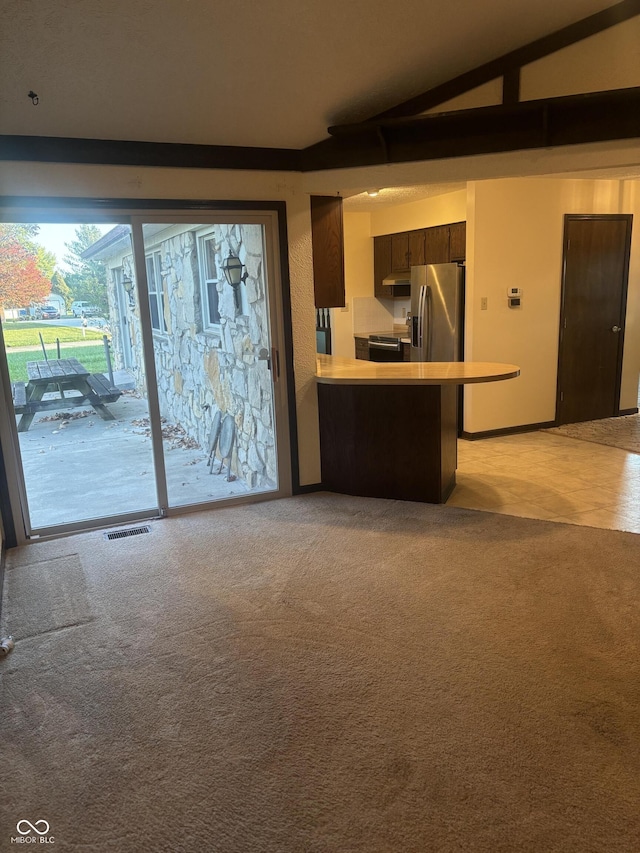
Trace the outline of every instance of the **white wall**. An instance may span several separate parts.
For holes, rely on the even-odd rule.
[[[435,196],[414,202],[371,210],[371,236],[405,231],[465,220],[466,216],[466,189],[451,193]]]
[[[635,17],[594,35],[523,67],[521,74],[521,99],[526,100],[601,91],[611,89],[640,86],[640,17]]]
[[[465,431],[474,432],[553,421],[555,409],[563,243],[564,213],[617,213],[638,212],[638,189],[625,191],[620,181],[563,180],[534,178],[476,182],[470,184],[468,197],[466,353],[468,360],[510,362],[521,366],[521,376],[514,380],[482,386],[468,387],[465,392]],[[629,303],[620,408],[631,408],[636,405],[640,356],[637,339],[640,334],[640,235],[637,222],[633,238],[633,264],[629,284]],[[510,309],[507,303],[507,289],[511,286],[521,287],[523,292],[522,308]],[[488,299],[488,310],[480,310],[483,296]]]
[[[296,398],[298,421],[300,478],[301,485],[320,482],[319,431],[315,379],[315,312],[314,308],[309,196],[300,190],[301,176],[288,173],[74,165],[2,162],[0,166],[0,196],[42,196],[116,198],[217,199],[286,201],[295,362]]]
[[[346,311],[339,308],[332,310],[332,351],[334,355],[351,358],[355,358],[354,345],[354,332],[353,321],[354,311],[353,298],[373,297],[373,253],[370,226],[371,217],[369,213],[343,213]]]

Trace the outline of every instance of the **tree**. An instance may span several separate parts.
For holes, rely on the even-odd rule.
[[[51,278],[51,292],[60,295],[64,300],[67,313],[70,310],[72,301],[72,294],[70,289],[61,273],[56,270]]]
[[[44,256],[39,254],[38,247],[32,239],[37,233],[38,225],[25,225],[3,224],[0,228],[0,306],[4,308],[19,308],[28,306],[32,302],[40,302],[46,299],[50,292],[51,284],[49,277],[42,271],[41,263],[45,255],[51,255],[43,249]]]
[[[57,259],[54,253],[48,251],[42,246],[36,243],[35,247],[37,255],[37,265],[41,272],[50,280],[54,275],[57,263]]]
[[[108,305],[106,283],[106,270],[103,262],[82,258],[83,252],[102,237],[100,230],[96,225],[84,224],[76,228],[76,239],[65,244],[68,252],[64,259],[66,264],[71,270],[65,277],[66,284],[76,300],[85,300],[99,307],[104,314],[108,313]]]

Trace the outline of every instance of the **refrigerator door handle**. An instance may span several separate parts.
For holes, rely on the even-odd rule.
[[[417,346],[420,350],[420,356],[423,357],[424,325],[425,295],[427,287],[423,285],[420,289],[418,307],[417,341]]]
[[[416,348],[419,346],[418,341],[419,335],[418,331],[419,325],[419,317],[416,313],[411,319],[411,346]]]
[[[425,286],[425,295],[423,307],[423,311],[424,321],[426,325],[426,344],[424,348],[426,361],[432,361],[432,330],[433,325],[432,320],[432,294],[430,286]]]

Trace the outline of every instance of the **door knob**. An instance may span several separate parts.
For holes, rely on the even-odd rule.
[[[271,370],[271,356],[269,350],[263,347],[259,351],[258,356],[258,360],[262,360],[267,362],[267,367]]]
[[[616,333],[621,331],[621,327],[614,325],[611,329],[612,332]]]

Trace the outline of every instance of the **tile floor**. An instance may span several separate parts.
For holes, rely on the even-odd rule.
[[[458,440],[457,485],[447,504],[451,505],[513,515],[640,533],[640,455],[615,448],[538,431],[530,433],[473,441]]]

